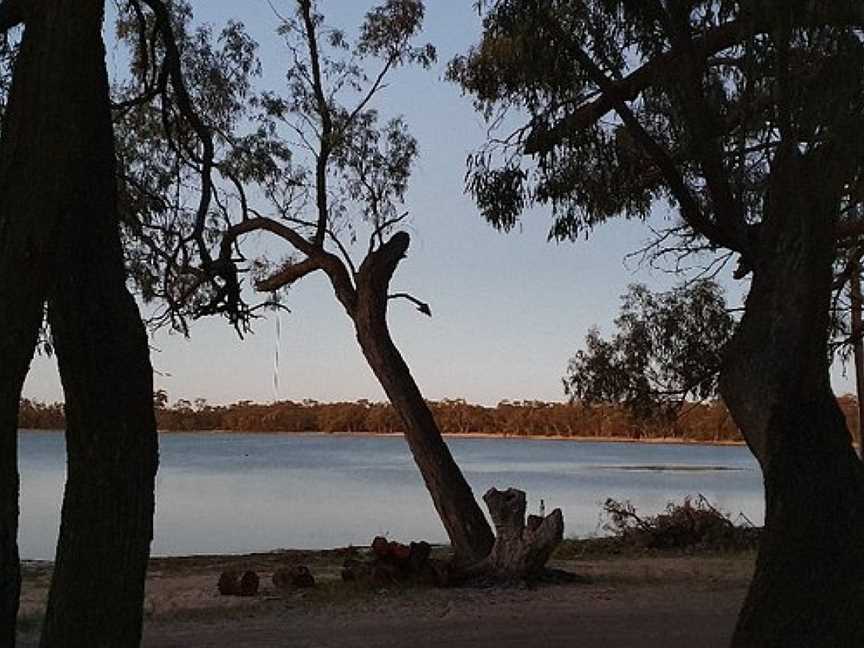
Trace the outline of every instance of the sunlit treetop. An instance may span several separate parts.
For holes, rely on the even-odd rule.
[[[725,248],[749,257],[757,253],[758,231],[769,175],[779,150],[828,151],[842,169],[845,207],[860,202],[860,162],[864,144],[864,4],[850,1],[742,2],[664,0],[502,0],[477,3],[484,20],[480,43],[450,63],[449,77],[463,87],[494,126],[488,143],[469,158],[468,187],[486,218],[501,229],[511,228],[528,205],[540,203],[553,207],[552,236],[566,239],[614,216],[645,218],[657,200],[673,205],[684,219],[679,232],[693,248]]]

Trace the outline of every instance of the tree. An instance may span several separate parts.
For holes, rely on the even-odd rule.
[[[391,70],[410,64],[429,67],[436,57],[433,46],[413,44],[425,14],[420,0],[389,0],[369,11],[354,43],[341,31],[329,28],[311,0],[294,0],[292,15],[280,17],[279,33],[284,37],[289,54],[287,97],[271,92],[253,96],[246,80],[257,69],[253,46],[235,25],[218,37],[226,45],[227,58],[219,56],[209,33],[184,31],[185,3],[174,4],[185,58],[177,57],[191,82],[163,98],[163,106],[130,106],[118,126],[124,163],[124,197],[136,215],[129,235],[142,296],[166,304],[161,320],[186,331],[186,319],[222,314],[243,334],[260,308],[279,307],[283,289],[318,271],[327,276],[337,299],[352,322],[365,357],[404,424],[406,439],[460,562],[475,563],[490,553],[494,535],[442,437],[435,419],[391,337],[387,322],[388,305],[395,299],[408,300],[423,314],[432,315],[428,305],[407,293],[390,293],[390,283],[411,242],[407,232],[395,230],[408,216],[400,210],[418,147],[401,117],[382,123],[374,106]],[[291,251],[287,259],[265,254],[250,261],[251,234],[268,233]],[[135,67],[139,86],[158,78],[158,61],[146,60],[142,49]],[[185,209],[187,178],[199,174],[204,178],[197,211]],[[166,146],[151,134],[165,131],[165,119],[179,146]],[[243,284],[250,274],[255,289],[267,297],[256,305]],[[132,14],[121,33],[137,34],[136,17]],[[172,202],[165,187],[177,187],[180,199]],[[368,232],[368,244],[360,245],[357,238],[364,227]],[[362,249],[359,263],[351,255]]]
[[[158,457],[148,339],[135,301],[127,289],[116,182],[116,159],[103,36],[104,0],[27,2],[6,0],[0,4],[0,29],[4,34],[18,25],[25,27],[16,52],[10,52],[4,35],[3,62],[15,58],[10,87],[5,67],[0,88],[10,92],[4,107],[0,150],[0,346],[0,644],[14,647],[20,580],[17,540],[18,509],[17,418],[21,389],[41,330],[45,303],[66,399],[67,478],[56,559],[41,642],[42,646],[132,646],[140,643],[145,576],[153,530],[154,486]],[[158,33],[165,43],[171,43],[170,25],[164,23]],[[160,0],[147,0],[152,7],[165,9]]]
[[[723,351],[733,332],[735,322],[727,310],[721,287],[709,280],[698,280],[665,293],[652,293],[642,284],[631,285],[622,299],[621,313],[615,321],[617,332],[608,340],[604,340],[596,327],[586,337],[586,349],[576,353],[569,362],[564,380],[565,392],[574,400],[584,404],[623,403],[635,420],[673,422],[688,402],[699,402],[717,397],[717,382]]]
[[[724,354],[719,383],[721,395],[763,469],[766,498],[766,525],[753,580],[732,641],[735,646],[849,646],[864,643],[864,508],[864,467],[857,459],[829,381],[828,341],[833,262],[863,229],[854,207],[860,202],[864,91],[861,2],[625,1],[502,0],[479,3],[485,17],[482,42],[451,65],[450,72],[491,118],[507,108],[528,116],[509,136],[498,135],[472,158],[468,186],[484,215],[500,228],[511,227],[527,204],[551,204],[554,236],[565,239],[615,216],[645,217],[657,201],[673,205],[682,219],[663,243],[724,256],[739,254],[737,277],[753,274],[744,314]]]

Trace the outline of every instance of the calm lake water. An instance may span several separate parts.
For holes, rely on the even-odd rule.
[[[155,555],[235,553],[287,548],[324,548],[367,543],[379,533],[402,540],[423,539],[439,543],[447,540],[402,437],[321,436],[313,435],[193,433],[161,435],[161,465],[158,480]],[[479,498],[489,487],[517,486],[528,493],[530,511],[536,511],[542,497],[547,509],[562,507],[568,537],[602,534],[601,503],[608,497],[631,500],[642,514],[658,513],[668,501],[699,493],[735,516],[740,512],[759,525],[764,517],[760,470],[745,447],[656,445],[505,439],[448,439],[448,443]],[[20,545],[24,559],[53,559],[65,471],[64,438],[60,433],[24,432],[20,436],[20,470],[22,479]]]

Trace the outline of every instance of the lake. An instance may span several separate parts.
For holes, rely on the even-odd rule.
[[[324,548],[369,543],[376,534],[402,540],[447,541],[403,438],[399,437],[274,434],[185,433],[161,434],[154,555],[241,553],[286,548]],[[547,511],[559,506],[563,510],[567,536],[602,535],[601,503],[608,497],[631,500],[642,515],[660,512],[669,501],[700,493],[734,517],[740,512],[761,525],[764,511],[761,473],[746,447],[556,441],[548,440],[451,438],[447,441],[478,498],[489,488],[515,486],[528,492],[530,512],[537,512],[542,497]],[[53,559],[65,473],[65,445],[62,433],[20,432],[21,518],[19,541],[23,559]]]

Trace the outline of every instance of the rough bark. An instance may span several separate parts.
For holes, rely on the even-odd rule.
[[[75,169],[66,169],[67,191],[61,238],[65,244],[61,272],[49,298],[49,313],[66,403],[68,471],[57,555],[41,642],[43,648],[64,646],[136,646],[140,643],[145,574],[153,532],[154,486],[157,458],[156,424],[152,404],[153,385],[147,336],[136,305],[126,288],[117,210],[114,146],[101,32],[102,2],[62,3],[67,20],[73,11],[77,20],[89,12],[89,21],[79,25],[74,56],[85,61],[76,84],[81,96],[75,107],[75,119],[62,131],[78,145],[69,149],[81,157]]]
[[[524,492],[513,488],[503,491],[492,488],[483,496],[495,526],[496,539],[490,554],[485,560],[471,568],[470,572],[476,574],[492,574],[498,578],[514,580],[529,580],[540,577],[553,553],[563,540],[564,524],[561,509],[555,509],[547,516],[529,515],[526,523],[527,500]]]
[[[346,305],[354,322],[358,342],[369,364],[403,422],[408,444],[452,544],[458,561],[467,564],[474,563],[487,556],[494,542],[494,537],[470,487],[452,456],[428,407],[408,367],[391,338],[386,319],[389,283],[397,266],[406,253],[410,242],[408,234],[398,233],[366,259],[358,271],[356,297],[353,304]]]
[[[38,29],[25,32],[17,60],[0,140],[0,495],[0,646],[15,646],[15,623],[19,600],[20,574],[17,538],[19,507],[19,478],[17,466],[17,419],[22,387],[31,361],[43,315],[43,306],[56,265],[59,227],[59,212],[52,213],[46,206],[64,200],[57,176],[62,167],[57,150],[58,128],[66,121],[69,109],[55,96],[49,98],[48,86],[61,83],[64,72],[60,62],[67,54],[55,56],[40,39]],[[6,18],[13,12],[16,18],[4,22],[4,28],[20,21],[23,8],[7,1],[0,5]]]
[[[17,509],[13,412],[41,318],[43,301],[47,296],[67,407],[68,474],[57,557],[42,639],[42,646],[136,646],[140,641],[144,578],[152,532],[154,478],[157,459],[155,420],[152,409],[152,379],[147,338],[134,301],[126,289],[116,204],[115,162],[102,31],[103,0],[45,0],[24,5],[26,27],[14,77],[0,162],[0,247],[4,272],[0,283],[0,323],[6,336],[6,319],[19,318],[9,323],[16,339],[1,351],[0,431],[3,435],[2,571],[4,616],[17,606],[14,525]],[[14,353],[7,382],[6,354]],[[3,619],[4,640],[8,638],[8,619]],[[8,311],[7,300],[19,300]]]
[[[862,298],[861,281],[861,266],[857,249],[850,263],[851,330],[851,335],[853,342],[853,351],[855,371],[858,418],[858,429],[859,455],[864,461],[864,400],[864,349],[864,322],[862,322],[862,306],[864,302]]]
[[[28,283],[20,280],[23,265],[22,248],[4,225],[6,211],[4,201],[0,200],[0,333],[0,432],[0,646],[14,646],[16,622],[20,592],[20,570],[17,540],[19,509],[19,476],[17,462],[17,432],[19,403],[24,382],[34,350],[42,317],[42,304],[37,294]],[[5,196],[4,188],[7,175],[0,171],[0,196]]]
[[[778,153],[774,167],[746,311],[729,347],[721,374],[721,391],[731,413],[762,466],[766,496],[766,521],[753,580],[732,643],[737,648],[858,646],[864,644],[864,618],[860,615],[864,594],[864,467],[855,455],[850,436],[830,386],[827,343],[834,249],[832,233],[843,184],[829,153],[804,155],[793,149]]]

